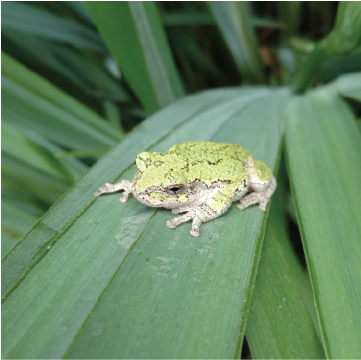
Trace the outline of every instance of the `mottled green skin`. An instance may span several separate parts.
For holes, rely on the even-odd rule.
[[[162,153],[155,153],[143,152],[136,157],[136,164],[139,171],[136,177],[136,190],[141,191],[152,186],[161,186],[166,187],[170,185],[179,183],[188,184],[193,182],[198,179],[208,185],[210,185],[215,182],[222,182],[236,185],[241,185],[242,181],[248,177],[247,169],[244,165],[247,156],[252,157],[251,153],[240,146],[223,143],[201,142],[189,142],[173,146],[168,152]]]

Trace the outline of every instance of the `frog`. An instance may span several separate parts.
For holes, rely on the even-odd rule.
[[[277,185],[276,180],[271,170],[264,162],[254,159],[251,153],[239,145],[206,141],[192,141],[172,146],[167,152],[149,152],[145,151],[136,156],[135,163],[137,172],[133,180],[122,180],[116,184],[106,183],[95,194],[96,198],[105,193],[112,193],[122,190],[123,192],[119,200],[123,203],[127,202],[129,193],[133,195],[139,202],[151,207],[162,207],[170,210],[173,215],[186,213],[165,222],[168,228],[173,229],[185,222],[192,220],[192,224],[190,234],[194,237],[198,237],[201,224],[219,217],[227,211],[233,202],[240,201],[236,208],[243,210],[254,204],[258,204],[260,212],[266,212],[266,208]]]

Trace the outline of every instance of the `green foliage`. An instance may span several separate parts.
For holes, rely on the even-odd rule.
[[[319,71],[326,62],[332,59],[351,52],[355,50],[361,43],[361,4],[358,2],[350,2],[344,1],[340,3],[335,26],[331,33],[317,44],[302,67],[297,79],[295,86],[296,92],[303,92],[306,88],[312,84]]]
[[[257,47],[256,38],[250,20],[250,16],[245,2],[227,1],[223,2],[219,1],[210,1],[209,5],[223,35],[245,82],[256,83],[263,83],[263,71],[260,56]]]
[[[292,191],[295,201],[297,214],[308,264],[325,350],[328,358],[357,358],[361,351],[361,345],[359,341],[361,311],[357,304],[361,296],[360,280],[361,266],[359,261],[361,250],[358,245],[361,232],[361,227],[358,218],[361,211],[361,204],[358,197],[361,192],[359,157],[361,150],[361,136],[356,126],[354,115],[339,97],[322,89],[310,92],[305,96],[295,98],[290,105],[287,116],[286,149]],[[346,184],[350,184],[349,191],[344,191]]]
[[[361,330],[361,269],[359,262],[361,171],[359,159],[361,139],[359,124],[361,95],[360,62],[361,5],[357,2],[341,2],[337,8],[331,3],[323,3],[151,2],[45,2],[25,3],[7,2],[2,7],[2,252],[7,254],[2,261],[2,357],[13,358],[240,358],[245,335],[254,358],[357,358],[361,352],[359,337]],[[173,216],[164,209],[147,208],[131,197],[126,204],[119,204],[117,193],[95,199],[93,193],[105,183],[134,177],[134,157],[142,151],[166,151],[171,145],[196,139],[239,144],[251,151],[256,158],[266,162],[277,176],[278,186],[267,215],[254,207],[241,212],[233,205],[225,215],[202,226],[201,237],[194,239],[189,236],[189,223],[171,231],[164,223]],[[243,85],[203,91],[199,90],[228,85]],[[197,94],[185,96],[184,88]],[[146,113],[153,115],[140,123]],[[307,266],[301,264],[304,255]]]
[[[171,103],[178,97],[184,94],[180,80],[174,64],[156,6],[154,2],[131,2],[87,2],[87,6],[105,42],[117,60],[127,80],[145,107],[146,111],[150,114]]]

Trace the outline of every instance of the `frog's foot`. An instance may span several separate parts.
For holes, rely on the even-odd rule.
[[[240,204],[236,206],[239,210],[243,210],[248,207],[254,204],[259,203],[259,211],[265,212],[268,203],[277,186],[276,181],[273,175],[272,175],[269,181],[264,183],[259,182],[255,183],[255,181],[251,186],[251,190],[254,191],[246,196],[240,200]]]
[[[121,182],[114,184],[107,183],[98,189],[98,190],[94,195],[97,197],[104,193],[109,193],[116,192],[120,190],[124,190],[124,191],[122,195],[119,200],[120,200],[120,202],[124,203],[128,200],[128,196],[133,190],[133,186],[131,181],[127,180],[122,180]]]
[[[166,222],[167,227],[171,228],[171,229],[175,228],[180,224],[188,221],[192,219],[192,229],[190,232],[191,236],[198,237],[199,235],[199,228],[202,223],[202,220],[200,214],[198,214],[199,210],[194,210],[190,211],[186,214],[182,216],[173,219]]]

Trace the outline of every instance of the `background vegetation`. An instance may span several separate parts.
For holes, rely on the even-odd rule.
[[[361,174],[360,157],[361,45],[361,6],[359,2],[293,2],[2,2],[2,256],[8,253],[2,263],[3,329],[3,358],[145,358],[237,358],[242,357],[267,358],[358,358],[361,353],[361,276],[360,255]],[[220,218],[202,226],[200,239],[190,239],[188,223],[172,231],[164,227],[170,213],[149,209],[132,199],[125,205],[119,205],[116,194],[93,200],[93,192],[103,183],[134,176],[133,159],[141,150],[165,151],[173,144],[191,140],[207,140],[239,143],[275,170],[279,185],[266,218],[255,207],[241,213],[233,208]]]

